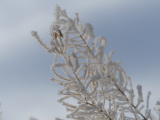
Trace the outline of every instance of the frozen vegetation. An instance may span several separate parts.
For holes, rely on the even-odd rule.
[[[156,106],[152,112],[149,106],[149,98],[152,92],[149,92],[146,100],[143,99],[142,89],[142,85],[137,85],[137,91],[133,90],[132,85],[131,79],[127,76],[125,72],[121,66],[119,61],[112,61],[111,58],[113,54],[113,51],[111,51],[108,56],[105,52],[106,44],[106,40],[103,36],[95,37],[92,25],[88,23],[82,25],[77,12],[73,18],[68,17],[66,11],[61,9],[58,5],[55,8],[54,17],[54,21],[51,26],[50,31],[51,39],[48,47],[41,40],[39,36],[35,30],[31,32],[32,36],[36,38],[40,45],[45,48],[47,52],[54,55],[54,62],[52,66],[51,64],[51,69],[54,75],[50,80],[58,83],[63,88],[58,91],[58,94],[62,96],[58,101],[64,106],[65,106],[68,113],[66,116],[68,118],[78,120],[160,120],[160,100],[156,102]],[[70,99],[71,98],[76,100],[76,104],[73,104],[66,99]],[[157,114],[156,118],[152,113],[154,110]],[[144,105],[143,101],[146,101],[146,105]],[[63,119],[57,118],[55,120],[61,120]],[[135,96],[134,92],[139,93]],[[35,120],[37,119],[31,118],[31,120]]]

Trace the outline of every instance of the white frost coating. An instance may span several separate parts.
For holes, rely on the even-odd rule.
[[[90,38],[94,39],[93,27],[92,26],[90,23],[88,23],[84,25],[82,32],[82,36],[86,36],[87,34]]]
[[[148,113],[149,109],[149,100],[151,93],[152,92],[148,92],[147,99],[146,109],[146,113]],[[149,111],[149,113],[150,113],[150,112]]]
[[[65,10],[62,11],[60,7],[57,5],[56,4],[54,15],[55,21],[60,20],[58,19],[62,16],[67,18],[67,15]]]
[[[33,36],[37,36],[37,32],[35,31],[31,31],[31,35]]]
[[[100,36],[94,39],[95,35],[94,34],[92,25],[88,23],[83,25],[80,20],[77,12],[73,19],[68,17],[65,10],[62,10],[57,4],[54,15],[55,20],[51,26],[50,31],[51,38],[49,43],[49,48],[42,42],[38,35],[36,31],[32,31],[31,33],[37,40],[49,53],[53,54],[55,59],[54,64],[50,67],[55,77],[50,79],[50,80],[58,83],[63,88],[57,93],[63,97],[57,101],[66,107],[68,112],[67,118],[78,120],[148,120],[146,119],[158,120],[151,113],[149,106],[149,94],[147,98],[146,113],[142,111],[143,106],[142,86],[140,85],[137,86],[138,94],[138,99],[135,106],[134,103],[134,92],[130,78],[128,78],[125,72],[121,66],[119,61],[112,61],[111,58],[114,52],[112,50],[108,56],[105,52],[106,44],[106,40],[104,37]],[[160,117],[160,101],[157,101],[155,110]],[[69,98],[76,99],[77,104],[73,104],[72,102],[65,101]],[[61,120],[63,119],[56,118],[56,120]],[[58,73],[55,71],[59,71]]]
[[[56,34],[54,33],[60,34],[59,31],[60,26],[58,25],[53,25],[55,24],[51,25],[50,31],[50,35],[53,36]]]
[[[137,86],[138,94],[138,102],[143,102],[142,87],[143,86],[139,85]]]
[[[130,85],[130,89],[129,94],[130,92],[129,97],[129,102],[130,108],[133,104],[134,92],[132,86],[131,80],[132,79],[128,78]]]

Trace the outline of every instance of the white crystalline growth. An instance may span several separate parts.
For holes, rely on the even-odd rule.
[[[31,33],[44,48],[50,53],[54,55],[54,64],[50,67],[55,77],[50,80],[56,82],[63,87],[58,94],[62,96],[58,101],[64,105],[69,113],[66,117],[77,120],[143,120],[152,119],[156,120],[156,118],[151,114],[151,110],[149,108],[149,95],[147,98],[147,108],[145,114],[141,111],[144,105],[142,105],[143,101],[142,90],[142,86],[140,85],[137,86],[138,94],[138,100],[134,102],[134,91],[132,87],[131,79],[127,76],[125,72],[121,66],[119,61],[112,61],[110,57],[114,54],[112,50],[108,56],[105,52],[106,44],[106,39],[101,36],[95,38],[92,25],[89,23],[83,25],[80,20],[77,13],[75,14],[75,18],[69,18],[67,15],[65,10],[62,10],[57,4],[54,15],[55,20],[52,24],[50,30],[51,39],[50,40],[50,46],[48,47],[44,44],[35,31]],[[78,104],[73,104],[72,102],[68,102],[70,98],[75,100]],[[157,113],[159,114],[159,110],[160,109],[156,108]],[[57,118],[54,120],[63,120],[58,118]],[[157,102],[157,105],[160,105],[160,102]]]

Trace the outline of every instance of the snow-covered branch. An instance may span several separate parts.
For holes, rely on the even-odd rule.
[[[54,54],[54,62],[51,68],[55,76],[50,80],[56,82],[63,87],[58,93],[63,96],[59,101],[63,105],[64,105],[69,113],[66,118],[81,120],[141,120],[145,120],[149,119],[158,120],[151,114],[151,110],[149,108],[149,99],[150,93],[148,94],[147,101],[147,108],[145,113],[142,112],[143,106],[142,86],[140,85],[137,86],[138,94],[138,99],[136,103],[134,100],[134,91],[132,87],[131,79],[127,76],[125,72],[121,66],[119,61],[112,61],[111,58],[113,53],[112,50],[108,56],[105,52],[106,44],[107,42],[105,38],[101,36],[95,38],[92,25],[88,23],[82,24],[79,18],[78,13],[76,13],[74,18],[68,17],[67,13],[58,6],[56,6],[54,16],[55,20],[52,24],[50,29],[50,33],[51,37],[49,47],[48,47],[42,42],[37,34],[37,32],[33,31],[32,34],[43,47],[50,53]],[[69,98],[76,99],[77,104],[72,104],[65,101]],[[159,108],[155,108],[156,112],[160,115]],[[56,70],[60,70],[64,73],[62,74],[57,73]],[[158,106],[160,102],[158,100],[157,104]],[[57,120],[61,119],[56,118]]]

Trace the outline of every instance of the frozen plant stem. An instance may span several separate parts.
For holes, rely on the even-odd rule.
[[[125,94],[118,86],[115,82],[114,84],[114,81],[110,79],[111,81],[116,87],[120,92],[126,99],[128,102],[129,100]],[[91,52],[95,59],[96,59],[95,55],[94,54],[90,48],[86,43],[82,36],[80,34],[80,37],[83,41],[90,52]],[[136,108],[133,104],[132,103],[132,107],[135,109],[137,110],[135,111],[138,111],[141,116],[142,116],[144,120],[147,120],[143,114],[138,110]],[[104,97],[103,87],[101,85],[102,89],[103,95]],[[109,76],[108,76],[109,78],[111,77]],[[105,99],[104,102],[105,104]],[[109,101],[110,103],[110,100]]]
[[[118,85],[113,82],[113,80],[111,80],[116,87],[126,99],[128,102],[129,100],[125,94],[118,86]],[[143,114],[138,110],[137,109],[132,103],[132,106],[135,110],[139,112],[139,114],[144,118],[142,119],[147,120]]]
[[[138,92],[138,99],[136,107],[133,103],[134,99],[134,92],[132,88],[131,80],[129,79],[118,61],[112,61],[111,58],[113,52],[111,51],[108,56],[105,52],[106,44],[106,39],[101,36],[95,38],[92,25],[88,23],[83,25],[80,21],[77,12],[73,19],[68,17],[66,12],[56,5],[54,16],[55,20],[51,26],[50,31],[51,39],[48,47],[43,43],[38,35],[36,31],[32,31],[32,36],[34,36],[40,44],[42,46],[46,49],[46,51],[54,55],[54,62],[51,68],[55,76],[50,80],[56,82],[64,88],[59,90],[58,94],[64,96],[58,101],[64,105],[69,113],[66,117],[77,120],[142,120],[146,120],[150,119],[153,120],[157,120],[151,113],[147,104],[147,108],[145,114],[142,113],[140,105],[143,103],[143,98],[141,90],[143,88],[139,85],[137,86]],[[70,98],[77,100],[77,104],[67,103],[66,100]],[[56,70],[64,72],[62,74],[57,73]],[[134,116],[130,116],[131,113]],[[108,105],[106,104],[108,101]],[[130,83],[130,85],[127,84]]]
[[[125,94],[118,86],[115,82],[114,84],[114,81],[110,79],[111,81],[116,87],[120,92],[126,99],[128,102],[129,100]],[[92,54],[94,57],[95,58],[96,58],[94,54],[90,48],[86,43],[82,36],[80,34],[80,37],[84,42],[88,49]],[[137,109],[132,103],[132,106],[135,110],[136,108],[136,112],[137,110],[141,116],[142,116],[144,120],[147,120],[143,114],[138,110]],[[104,97],[103,87],[101,85],[102,89],[103,95]],[[111,77],[109,76],[108,76],[109,78]],[[104,102],[105,104],[105,99]],[[110,100],[109,101],[110,103]]]
[[[90,48],[86,43],[83,37],[80,35],[80,39],[81,38],[88,49],[92,54],[94,57],[95,58],[96,58],[94,54]]]

